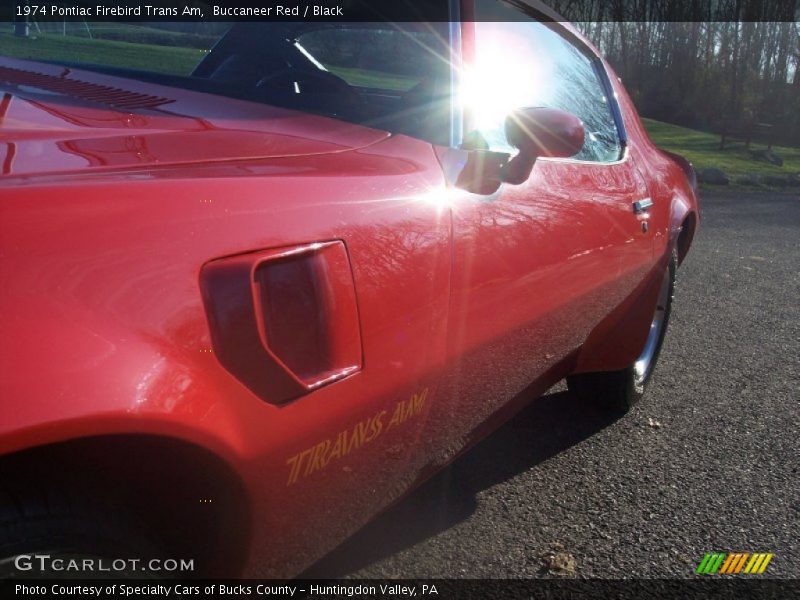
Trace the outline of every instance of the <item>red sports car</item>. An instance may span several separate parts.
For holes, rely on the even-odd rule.
[[[124,560],[125,570],[159,570],[151,558],[191,559],[194,572],[255,577],[294,576],[520,408],[521,390],[542,393],[564,377],[573,393],[620,413],[640,399],[651,377],[668,323],[676,269],[689,249],[700,216],[694,174],[689,162],[654,147],[619,79],[582,35],[537,3],[465,0],[451,22],[414,24],[279,22],[234,24],[189,72],[170,72],[167,61],[129,67],[98,50],[95,65],[61,53],[38,59],[0,58],[0,565],[6,575],[39,568],[35,555]]]

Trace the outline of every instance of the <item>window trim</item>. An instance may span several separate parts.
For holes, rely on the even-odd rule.
[[[605,91],[607,100],[616,126],[618,136],[623,154],[627,148],[628,143],[627,133],[618,100],[616,91],[613,86],[604,63],[600,57],[592,52],[592,62],[599,80]]]
[[[460,76],[463,62],[461,10],[461,0],[448,0],[450,21],[449,26],[450,76],[450,147],[458,149],[463,141],[464,133],[464,119],[463,108],[460,103],[457,94],[460,84]]]

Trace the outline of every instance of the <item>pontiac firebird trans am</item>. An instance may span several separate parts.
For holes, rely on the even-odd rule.
[[[297,574],[550,386],[565,378],[574,395],[620,414],[640,399],[652,375],[669,319],[676,269],[686,255],[699,220],[692,165],[652,145],[619,79],[587,40],[540,5],[467,0],[452,23],[240,23],[232,25],[192,69],[170,71],[173,48],[151,70],[123,67],[98,50],[95,64],[72,62],[67,52],[31,60],[0,58],[0,340],[0,565],[12,576],[17,555],[190,558],[203,574],[282,577]]]

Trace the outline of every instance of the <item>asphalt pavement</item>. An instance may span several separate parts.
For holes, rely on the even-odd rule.
[[[622,419],[612,420],[568,394],[562,383],[400,503],[368,525],[306,573],[314,577],[493,578],[517,577],[690,578],[706,552],[766,552],[775,554],[764,576],[800,578],[800,278],[800,197],[796,194],[706,192],[702,197],[703,220],[689,256],[680,269],[670,328],[654,379],[643,402]]]

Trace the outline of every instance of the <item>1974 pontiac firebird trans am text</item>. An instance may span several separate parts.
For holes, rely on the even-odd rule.
[[[699,218],[693,170],[687,162],[652,145],[618,77],[574,27],[554,21],[545,7],[489,0],[465,0],[451,23],[404,24],[279,22],[233,24],[189,74],[159,72],[98,63],[76,63],[61,55],[36,61],[0,57],[0,393],[0,564],[13,576],[13,556],[40,552],[97,557],[190,556],[203,574],[284,577],[298,573],[520,408],[520,403],[565,378],[573,393],[615,412],[625,412],[645,392],[667,327],[676,269],[689,249]]]

